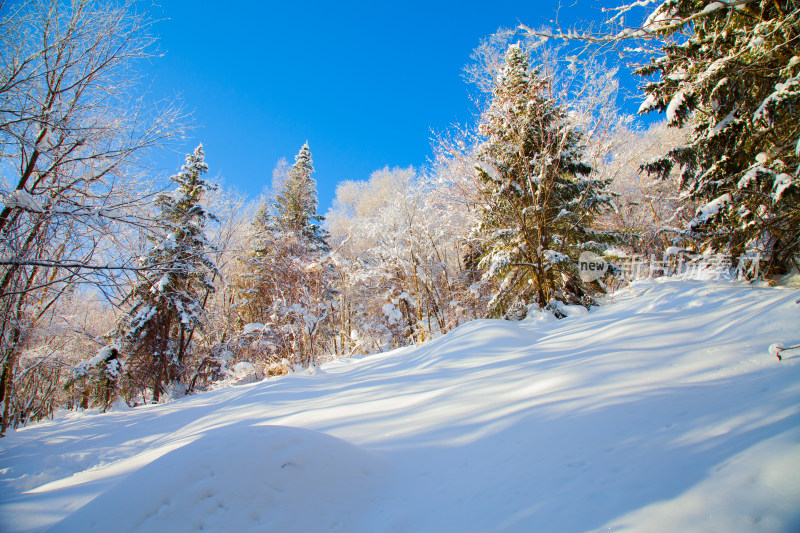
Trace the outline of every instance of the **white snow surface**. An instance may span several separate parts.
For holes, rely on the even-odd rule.
[[[684,104],[688,95],[687,90],[681,89],[673,96],[667,108],[666,114],[667,118],[667,123],[671,124],[675,122],[678,117],[677,113]]]
[[[657,104],[657,100],[655,96],[650,93],[645,100],[641,104],[637,111],[637,114],[643,114],[648,112],[655,108]]]
[[[7,532],[48,530],[72,532],[185,531],[377,532],[460,531],[578,532],[595,531],[679,532],[800,532],[800,356],[787,351],[782,362],[768,352],[770,344],[800,342],[800,291],[724,283],[645,279],[614,295],[614,302],[564,320],[475,321],[423,346],[325,364],[322,372],[297,374],[186,397],[169,403],[108,412],[63,413],[54,421],[31,425],[0,440],[0,530]]]
[[[264,328],[264,324],[260,323],[249,323],[244,326],[243,330],[243,334],[247,335],[253,333],[258,333],[262,332]]]
[[[40,199],[25,190],[20,189],[13,191],[0,200],[7,206],[5,207],[13,208],[17,207],[26,210],[36,212],[42,212],[43,208]]]

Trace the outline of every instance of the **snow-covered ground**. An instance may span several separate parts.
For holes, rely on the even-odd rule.
[[[52,528],[56,531],[341,531],[345,532],[466,531],[574,532],[595,531],[686,532],[800,532],[800,351],[785,352],[782,363],[767,352],[770,343],[800,344],[800,290],[752,288],[736,284],[668,280],[640,282],[615,296],[612,304],[559,321],[538,316],[519,323],[479,320],[421,347],[327,364],[313,374],[299,374],[193,396],[167,404],[106,413],[74,413],[21,430],[0,441],[0,529],[7,532]]]

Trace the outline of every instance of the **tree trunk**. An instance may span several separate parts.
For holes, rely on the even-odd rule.
[[[21,335],[18,327],[13,327],[10,342],[6,352],[6,356],[2,373],[2,383],[0,384],[3,402],[3,409],[2,422],[0,425],[0,437],[4,437],[10,422],[9,418],[10,416],[14,377],[14,368],[18,356],[17,347]]]

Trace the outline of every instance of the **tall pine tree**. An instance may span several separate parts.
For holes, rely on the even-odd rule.
[[[326,241],[327,233],[318,225],[324,218],[317,214],[318,203],[313,164],[309,147],[306,142],[295,158],[295,163],[276,188],[273,203],[260,206],[250,229],[252,248],[240,259],[242,273],[235,282],[238,293],[238,320],[243,329],[240,352],[249,354],[252,359],[265,359],[268,364],[285,359],[304,366],[314,363],[315,340],[321,332],[320,326],[328,315],[330,304],[326,281],[329,265],[320,265],[320,259],[329,248]]]
[[[576,275],[577,260],[582,250],[602,247],[595,241],[600,238],[588,227],[596,213],[610,204],[610,195],[604,190],[607,183],[589,178],[591,168],[583,162],[582,133],[568,122],[566,110],[549,97],[549,81],[530,68],[528,54],[518,45],[511,45],[506,52],[503,66],[495,79],[491,103],[482,116],[478,130],[485,140],[479,149],[478,173],[482,184],[481,196],[483,201],[479,230],[486,240],[486,254],[482,262],[488,269],[487,274],[500,282],[499,288],[490,305],[490,316],[502,316],[512,309],[531,303],[544,307],[554,300],[586,304],[590,301]]]
[[[316,182],[312,176],[314,172],[312,157],[308,143],[305,143],[295,157],[295,161],[286,178],[280,185],[275,194],[274,210],[277,227],[280,231],[296,234],[304,239],[309,247],[321,250],[327,249],[326,234],[319,224],[325,219],[317,213],[318,205]]]
[[[157,229],[151,240],[154,245],[143,259],[143,270],[140,281],[132,292],[133,304],[124,332],[127,350],[130,354],[128,371],[153,391],[153,399],[157,401],[165,384],[184,379],[185,361],[194,328],[203,328],[205,298],[214,290],[214,279],[219,271],[209,254],[212,248],[204,233],[205,224],[216,218],[207,211],[202,201],[205,194],[216,188],[201,176],[209,170],[204,159],[203,146],[199,145],[192,154],[186,155],[186,162],[181,171],[170,178],[177,186],[174,192],[161,194],[155,199],[160,212],[156,221]]]

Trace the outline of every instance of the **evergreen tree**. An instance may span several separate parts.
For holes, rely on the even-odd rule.
[[[677,126],[690,125],[693,134],[687,144],[644,166],[647,170],[665,176],[675,164],[682,166],[682,188],[701,205],[688,227],[688,237],[700,240],[706,249],[738,256],[749,250],[759,252],[767,261],[766,272],[779,273],[794,265],[800,248],[800,191],[796,185],[800,169],[800,5],[797,1],[707,2],[699,0],[667,0],[648,17],[644,30],[665,39],[666,43],[639,73],[646,76],[658,74],[659,78],[643,86],[647,97],[640,110],[666,112],[668,123]]]
[[[236,281],[238,318],[242,333],[240,352],[250,352],[255,359],[265,358],[267,363],[274,363],[284,359],[305,366],[314,363],[315,340],[321,332],[320,326],[329,313],[330,303],[326,280],[331,265],[320,265],[321,256],[329,249],[326,240],[327,234],[318,224],[324,218],[317,214],[318,202],[311,152],[306,142],[295,158],[295,163],[284,178],[277,185],[273,203],[260,205],[250,229],[251,248],[240,260],[242,272]]]
[[[486,253],[482,263],[488,270],[487,275],[500,280],[499,290],[490,304],[490,316],[501,316],[526,304],[535,303],[543,308],[553,300],[587,304],[591,301],[575,275],[578,257],[582,249],[602,247],[594,240],[599,238],[589,227],[595,213],[610,203],[610,195],[605,192],[606,182],[588,178],[591,168],[583,162],[582,133],[568,122],[566,111],[548,96],[549,81],[530,68],[528,54],[518,45],[511,45],[506,52],[504,64],[495,79],[491,103],[481,119],[479,130],[485,141],[479,148],[478,174],[482,183],[482,220],[478,229],[486,238]]]
[[[203,146],[199,145],[192,154],[186,155],[186,162],[181,171],[170,178],[177,186],[174,192],[160,194],[155,200],[161,212],[156,221],[157,230],[150,240],[155,244],[143,259],[144,270],[140,282],[132,291],[133,303],[124,337],[134,362],[128,365],[129,371],[139,375],[153,390],[154,400],[158,400],[163,384],[182,379],[187,350],[194,329],[202,327],[205,299],[214,289],[213,279],[217,274],[217,268],[209,254],[211,247],[204,234],[204,229],[208,221],[216,218],[206,210],[202,202],[203,196],[216,188],[201,176],[209,170],[204,159]]]
[[[312,176],[314,172],[313,163],[308,143],[305,143],[295,157],[295,163],[289,171],[288,175],[276,192],[274,208],[277,227],[280,231],[297,234],[305,240],[309,247],[321,250],[327,250],[326,234],[319,224],[325,219],[317,213],[318,204],[316,182]]]

